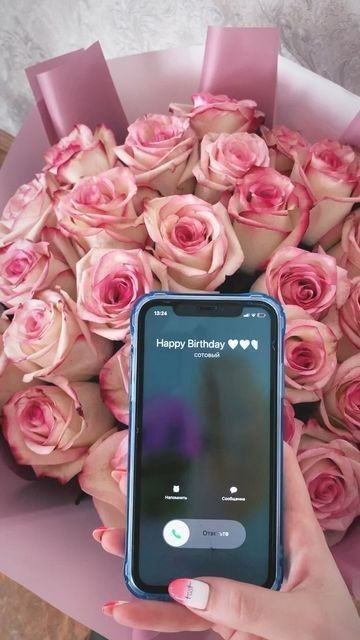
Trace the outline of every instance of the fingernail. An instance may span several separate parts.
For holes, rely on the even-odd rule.
[[[121,480],[124,475],[124,472],[122,471],[117,470],[113,470],[111,473],[112,480],[113,478],[115,482],[120,483]]]
[[[169,593],[173,599],[192,608],[199,609],[205,609],[209,598],[210,588],[208,584],[199,580],[185,579],[178,579],[171,582],[168,588]]]
[[[113,615],[114,608],[121,605],[129,603],[126,601],[110,601],[106,603],[105,603],[102,608],[102,612],[106,615],[111,616]]]
[[[99,542],[100,544],[103,535],[104,533],[108,528],[106,526],[102,526],[93,530],[92,535],[95,541]]]

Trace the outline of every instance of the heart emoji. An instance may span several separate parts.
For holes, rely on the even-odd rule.
[[[235,349],[236,348],[238,344],[238,340],[236,339],[229,339],[228,342],[228,344],[231,349]]]
[[[250,344],[250,342],[247,338],[246,340],[242,339],[241,341],[240,339],[240,345],[244,350],[248,348]]]
[[[251,341],[251,345],[256,351],[258,348],[258,340],[254,339],[252,340]]]

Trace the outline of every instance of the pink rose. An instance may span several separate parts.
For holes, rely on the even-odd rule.
[[[106,362],[99,375],[99,379],[101,394],[103,401],[118,421],[127,425],[129,420],[129,400],[128,396],[129,386],[130,364],[130,352],[131,342],[128,336],[124,345]]]
[[[202,290],[213,291],[224,281],[226,276],[231,275],[241,266],[243,258],[242,250],[231,225],[227,212],[220,202],[213,206],[192,195],[184,195],[153,199],[147,204],[144,215],[145,223],[150,237],[154,243],[153,253],[167,269],[170,289],[174,291]]]
[[[347,359],[339,366],[333,379],[331,380],[324,393],[324,404],[326,411],[323,415],[324,421],[328,429],[340,437],[360,444],[360,352]]]
[[[19,305],[9,326],[3,335],[5,355],[25,373],[23,380],[29,382],[38,377],[51,379],[55,376],[64,376],[71,381],[86,380],[97,374],[112,352],[112,345],[106,340],[90,335],[87,325],[78,318],[72,307],[75,304],[65,292],[47,290],[39,293],[37,299],[30,299]]]
[[[316,319],[322,319],[334,304],[338,309],[343,306],[350,292],[350,284],[345,270],[337,266],[334,258],[322,252],[317,253],[308,251],[295,247],[285,247],[277,250],[267,266],[265,274],[261,275],[250,289],[254,291],[263,291],[276,298],[284,305],[296,305],[304,309]]]
[[[88,449],[94,442],[113,427],[114,419],[101,402],[99,388],[95,383],[80,382],[67,385],[66,389],[51,385],[38,385],[14,394],[3,408],[3,433],[17,462],[23,465],[31,465],[37,476],[48,476],[56,478],[62,483],[66,483],[82,470]]]
[[[121,167],[116,167],[96,176],[81,179],[71,191],[58,191],[55,207],[59,227],[65,235],[73,239],[85,252],[94,247],[107,247],[138,248],[144,246],[147,235],[142,217],[137,216],[132,200],[137,190],[135,180],[132,174],[128,169]]]
[[[349,276],[352,277],[360,275],[360,208],[358,208],[347,217],[343,225],[341,243],[346,259],[346,267],[349,272]]]
[[[310,435],[304,435],[301,440],[299,448],[298,459],[310,496],[315,514],[322,528],[326,533],[328,544],[335,544],[340,541],[353,521],[360,513],[360,452],[356,447],[342,439],[336,439],[326,442]]]
[[[266,143],[270,150],[271,165],[278,171],[289,175],[293,167],[295,158],[301,163],[305,160],[308,148],[310,147],[310,143],[301,135],[299,131],[294,131],[289,129],[283,125],[274,126],[271,130],[264,126],[261,129],[261,133]]]
[[[88,176],[93,176],[106,171],[114,166],[116,162],[116,158],[114,151],[116,144],[115,138],[113,132],[104,125],[97,126],[93,134],[90,128],[83,124],[80,124],[75,126],[68,136],[64,137],[56,144],[49,148],[45,155],[46,164],[43,170],[49,173],[55,179],[58,184],[74,184],[81,178]]]
[[[242,268],[249,272],[265,268],[267,261],[279,247],[299,244],[308,223],[310,201],[306,190],[302,185],[292,183],[290,179],[271,168],[254,168],[238,183],[233,194],[228,203],[228,210],[233,222],[234,229],[244,251],[244,261]]]
[[[336,353],[337,339],[332,330],[324,324],[313,319],[311,315],[299,307],[293,306],[285,307],[287,322],[285,337],[285,355],[284,359],[285,373],[286,397],[293,403],[317,401],[322,396],[320,392],[329,381],[337,366]]]
[[[3,334],[8,327],[10,322],[4,318],[0,318],[0,413],[3,406],[15,392],[20,390],[26,387],[26,384],[22,381],[23,373],[7,359],[3,349]]]
[[[229,134],[224,133],[218,134],[214,133],[206,134],[201,142],[200,155],[200,160],[193,170],[197,183],[195,195],[211,203],[217,202],[224,191],[233,191],[236,184],[247,172],[255,166],[261,167],[269,166],[269,153],[265,142],[257,135],[244,132]]]
[[[291,403],[285,398],[283,407],[284,423],[284,441],[288,443],[294,450],[296,452],[298,448],[301,436],[303,426],[303,422],[295,417],[295,412],[293,407]]]
[[[91,447],[81,474],[78,479],[82,490],[91,495],[96,509],[103,524],[109,527],[125,527],[126,500],[127,463],[128,433],[127,429],[119,432],[113,433],[97,442]]]
[[[77,263],[77,283],[78,287],[77,310],[79,318],[88,321],[90,329],[94,333],[112,340],[124,340],[129,330],[129,323],[132,306],[139,296],[159,288],[167,289],[166,269],[148,253],[141,250],[103,249],[92,249]]]
[[[188,119],[165,115],[152,114],[139,117],[128,129],[128,134],[124,144],[115,149],[118,158],[131,169],[135,176],[137,184],[144,186],[148,185],[166,196],[175,193],[186,193],[193,190],[194,184],[192,169],[197,160],[198,152],[198,141],[187,120]]]
[[[220,133],[232,133],[236,131],[255,132],[264,121],[264,113],[257,109],[257,103],[251,100],[238,100],[229,98],[227,95],[214,95],[207,93],[197,93],[192,96],[193,106],[189,105],[170,104],[170,111],[177,115],[186,116],[189,118],[192,127],[200,139],[209,132]]]
[[[360,275],[360,208],[358,208],[348,215],[342,227],[341,241],[332,248],[330,249],[329,253],[335,257],[339,265],[347,269],[350,279]]]
[[[133,204],[136,212],[139,217],[144,211],[147,203],[148,202],[153,199],[161,196],[159,191],[150,187],[146,185],[142,185],[138,184],[137,187],[137,191],[133,198]]]
[[[75,277],[71,267],[67,261],[67,257],[59,251],[57,247],[46,241],[36,242],[20,239],[0,249],[0,302],[8,307],[12,307],[27,300],[43,290],[56,285],[59,286],[73,296],[76,294],[76,286]],[[45,228],[41,238],[50,240],[54,237],[62,235],[55,229]],[[68,243],[67,254],[72,254],[74,259],[76,255],[75,251],[67,239],[61,238],[61,244]]]
[[[302,167],[296,162],[291,176],[295,179],[302,181],[309,190],[313,198],[313,207],[310,213],[310,222],[303,239],[306,244],[312,246],[344,219],[351,209],[355,202],[360,202],[360,194],[354,194],[360,175],[360,166],[359,159],[355,152],[350,146],[342,145],[338,142],[330,140],[323,140],[312,145],[308,151],[307,157]],[[331,243],[336,242],[335,236],[331,235]],[[321,240],[322,245],[325,249],[329,246]],[[339,238],[341,232],[339,227]]]
[[[10,199],[7,203],[0,218],[0,247],[20,239],[26,239],[34,241],[38,241],[42,230],[45,225],[53,225],[56,220],[52,202],[47,190],[47,183],[44,174],[38,174],[32,181],[21,186]]]
[[[322,414],[318,412],[318,415],[320,422],[314,417],[308,419],[306,423],[303,426],[302,431],[302,435],[300,445],[300,450],[304,444],[307,440],[304,436],[308,436],[318,440],[325,443],[331,442],[334,438],[334,434],[330,431],[324,426],[322,418]],[[321,401],[320,406],[323,406],[323,401]]]
[[[339,311],[338,319],[340,327],[344,335],[340,340],[338,347],[338,359],[342,361],[351,356],[359,352],[360,348],[360,276],[351,280],[351,286],[349,295],[345,303]]]

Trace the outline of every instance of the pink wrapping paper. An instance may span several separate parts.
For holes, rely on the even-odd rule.
[[[7,575],[59,609],[110,640],[150,640],[159,634],[152,632],[138,632],[120,626],[100,612],[102,605],[107,601],[115,599],[132,599],[124,584],[122,576],[122,560],[103,552],[99,544],[92,539],[91,531],[101,524],[89,498],[75,505],[75,500],[79,493],[79,489],[74,482],[62,487],[51,479],[29,482],[17,476],[9,469],[4,453],[4,449],[0,447],[0,541],[0,571]],[[161,634],[161,640],[192,640],[210,640],[211,634]]]
[[[99,43],[97,41],[85,51],[81,50],[41,63],[30,68],[27,72],[51,145],[60,138],[68,134],[75,124],[81,122],[93,129],[97,124],[106,123],[108,127],[112,129],[119,140],[124,138],[128,124]]]
[[[41,117],[37,108],[33,108],[25,120],[6,157],[0,171],[0,210],[4,207],[7,201],[20,185],[31,180],[36,172],[40,171],[44,164],[43,155],[49,145],[49,141],[42,123]]]
[[[357,115],[353,119],[340,137],[340,141],[344,144],[351,144],[360,147],[360,110]]]
[[[247,99],[251,97],[266,114],[266,123],[270,128],[273,123],[277,78],[277,65],[280,43],[280,32],[274,28],[209,27],[207,37],[204,60],[200,83],[200,91],[216,94],[225,94],[238,99]]]
[[[227,92],[238,97],[251,97],[257,99],[261,108],[271,115],[276,94],[275,122],[299,129],[312,140],[326,136],[340,138],[345,142],[360,143],[360,99],[327,80],[281,57],[276,68],[278,30],[266,29],[260,33],[264,36],[254,49],[254,36],[258,37],[259,30],[210,28],[204,57],[204,49],[200,46],[140,54],[108,61],[110,76],[104,69],[104,61],[98,45],[35,66],[28,72],[38,107],[30,113],[12,146],[0,173],[0,207],[4,204],[19,185],[31,179],[44,166],[43,153],[56,136],[67,134],[75,122],[84,122],[92,127],[102,121],[116,130],[117,139],[121,143],[125,135],[126,124],[145,112],[166,112],[169,102],[189,102],[190,95],[199,90]],[[62,487],[50,481],[28,482],[16,476],[0,459],[0,486],[7,488],[0,493],[0,570],[78,620],[111,640],[149,640],[158,634],[121,629],[111,620],[101,614],[101,606],[106,600],[130,598],[122,581],[122,562],[104,553],[91,537],[91,531],[99,522],[90,500],[74,505],[75,485]],[[355,557],[349,562],[349,543],[346,539],[333,551],[349,585],[354,586]],[[161,634],[161,640],[214,639],[219,636],[209,633]],[[234,80],[234,72],[242,76],[242,84],[237,95]],[[244,87],[252,88],[252,95],[243,94]],[[228,74],[221,72],[227,59]],[[263,71],[265,62],[268,76],[264,79]]]
[[[132,640],[131,630],[120,628],[110,619],[101,614],[101,607],[104,602],[117,597],[127,599],[128,593],[122,581],[122,561],[104,553],[91,537],[90,531],[100,523],[89,499],[76,506],[74,501],[80,490],[74,484],[62,487],[51,481],[29,482],[18,477],[10,470],[0,454],[0,520],[0,571],[9,576],[61,610],[92,628],[111,640]]]
[[[343,540],[332,548],[332,553],[339,568],[348,587],[357,600],[360,601],[360,518],[358,518],[351,526]]]
[[[278,80],[275,115],[275,124],[284,124],[293,129],[299,129],[308,140],[313,141],[325,138],[341,139],[348,127],[360,113],[360,98],[327,79],[314,73],[308,69],[301,67],[292,61],[279,56],[278,65]],[[355,145],[360,134],[358,126],[356,126],[357,135],[352,127],[352,132],[354,136],[353,143]],[[352,139],[348,138],[346,142],[350,143]]]
[[[42,88],[39,79],[40,74],[53,69],[57,66],[64,64],[68,61],[71,61],[73,65],[79,63],[82,56],[83,50],[79,50],[44,61],[26,69],[26,74],[34,96],[38,110],[42,120],[48,139],[50,143],[55,143],[58,138],[52,118],[52,116],[48,109],[45,98],[42,92]]]

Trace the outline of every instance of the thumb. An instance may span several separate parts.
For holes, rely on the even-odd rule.
[[[294,622],[297,616],[293,603],[292,594],[273,591],[265,588],[221,578],[206,577],[199,579],[176,579],[170,583],[168,590],[171,597],[191,610],[198,615],[214,623],[224,625],[233,629],[258,635],[269,640],[279,640],[291,637],[294,627]]]

